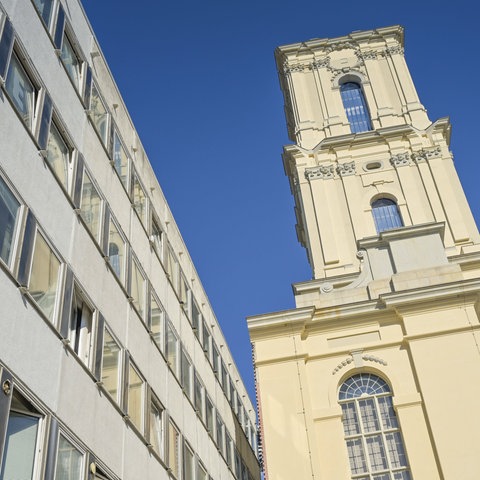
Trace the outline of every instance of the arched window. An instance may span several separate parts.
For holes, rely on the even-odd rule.
[[[380,198],[371,203],[372,213],[376,227],[377,233],[387,230],[398,228],[403,226],[403,222],[397,205],[393,200],[386,198]]]
[[[345,438],[351,470],[352,479],[359,480],[411,480],[409,469],[397,418],[393,407],[391,391],[387,383],[378,376],[367,373],[361,373],[348,378],[342,385],[339,392],[339,402],[342,409]]]
[[[357,83],[353,82],[347,82],[340,85],[340,90],[341,96],[348,120],[350,123],[352,133],[362,132],[372,130],[370,118],[367,106],[361,86]]]

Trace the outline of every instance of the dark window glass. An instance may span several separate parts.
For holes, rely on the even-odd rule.
[[[20,205],[7,186],[0,177],[0,257],[5,263],[9,264],[11,258],[16,221],[18,214]]]
[[[348,120],[350,123],[352,133],[364,132],[372,129],[368,110],[361,86],[359,84],[352,82],[348,82],[341,85],[340,88],[341,96]]]
[[[402,227],[403,223],[397,204],[391,200],[386,198],[382,198],[372,202],[372,212],[377,232],[378,233],[383,231]]]

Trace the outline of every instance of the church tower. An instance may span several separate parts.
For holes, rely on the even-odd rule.
[[[480,334],[479,330],[480,268],[480,237],[456,172],[449,147],[450,125],[448,117],[431,122],[419,99],[404,58],[403,28],[392,26],[332,39],[316,39],[277,48],[275,55],[284,99],[289,137],[295,144],[284,147],[283,162],[295,203],[297,237],[306,250],[313,279],[293,285],[296,309],[248,318],[248,324],[254,351],[266,475],[269,480],[297,479],[342,480],[476,479],[480,470],[480,414],[476,404],[480,391]]]

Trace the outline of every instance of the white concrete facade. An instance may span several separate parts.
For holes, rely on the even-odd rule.
[[[79,1],[0,0],[0,142],[3,152],[0,161],[0,293],[2,300],[0,307],[0,476],[1,480],[25,479],[108,479],[247,480],[260,478],[256,449],[256,419],[253,407],[197,273],[92,30]]]

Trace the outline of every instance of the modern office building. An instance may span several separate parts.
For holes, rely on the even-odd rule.
[[[0,480],[77,480],[94,479],[259,480],[260,474],[256,452],[256,423],[254,410],[203,287],[79,0],[0,0],[0,286]]]
[[[306,249],[313,279],[293,285],[296,309],[252,317],[247,320],[254,351],[265,472],[267,480],[410,480],[475,480],[480,474],[480,412],[477,403],[480,393],[480,237],[455,170],[449,146],[451,126],[447,117],[431,122],[418,97],[404,58],[403,28],[397,26],[357,32],[335,39],[315,39],[278,48],[275,54],[283,93],[289,135],[294,144],[284,147],[284,166],[294,198],[298,239]]]

